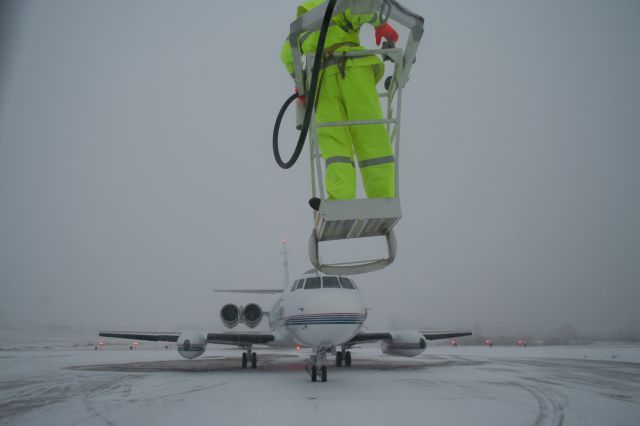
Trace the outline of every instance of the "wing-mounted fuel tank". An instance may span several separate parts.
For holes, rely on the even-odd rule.
[[[381,340],[381,349],[383,353],[390,355],[411,357],[419,355],[426,349],[427,345],[426,339],[418,331],[397,331],[392,333],[392,340]]]
[[[199,357],[205,352],[207,343],[207,338],[205,334],[201,332],[182,332],[177,341],[177,346],[178,352],[183,358],[192,359]]]
[[[258,326],[262,320],[264,312],[258,304],[252,303],[245,306],[240,306],[231,303],[224,305],[220,312],[220,316],[223,323],[227,328],[233,328],[240,323],[243,323],[250,328],[254,328]]]

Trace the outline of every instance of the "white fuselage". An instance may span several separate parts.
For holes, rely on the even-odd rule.
[[[269,315],[269,323],[276,337],[270,346],[285,347],[293,347],[297,346],[317,348],[333,348],[347,342],[359,332],[366,318],[366,310],[363,299],[358,289],[354,288],[298,288],[294,290],[287,289],[275,303]],[[301,277],[293,285],[308,277],[326,278],[331,279],[336,277],[328,277],[323,274],[315,274]]]

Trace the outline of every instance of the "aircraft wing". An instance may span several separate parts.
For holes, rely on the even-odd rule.
[[[274,335],[269,333],[242,333],[227,332],[223,333],[207,333],[207,343],[236,345],[257,344],[267,344],[275,339]],[[105,331],[99,332],[99,336],[137,340],[171,342],[177,342],[181,333],[170,332],[164,333],[134,332],[122,332]]]
[[[127,339],[140,340],[153,341],[176,342],[181,334],[172,332],[164,333],[158,333],[136,332],[120,332],[106,331],[104,332],[99,332],[99,336],[104,337],[110,337]]]
[[[469,331],[419,331],[427,340],[432,340],[447,339],[457,337],[468,336],[473,334]]]
[[[377,332],[375,333],[359,333],[350,340],[346,345],[351,345],[360,343],[364,343],[375,342],[381,340],[392,340],[393,338],[390,332]]]
[[[224,333],[207,333],[207,343],[236,345],[251,344],[267,344],[275,339],[274,335],[269,333],[241,333],[228,332]]]
[[[285,291],[282,289],[214,289],[213,292],[233,293],[256,294],[273,294],[282,293]]]
[[[383,340],[393,340],[393,336],[391,332],[375,332],[371,333],[360,333],[353,337],[346,345],[353,345],[361,343],[368,343]],[[435,340],[472,335],[471,331],[418,331],[428,340]]]

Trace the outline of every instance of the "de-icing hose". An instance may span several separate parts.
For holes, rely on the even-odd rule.
[[[335,4],[337,0],[329,0],[327,6],[320,31],[312,72],[309,88],[307,95],[305,113],[297,144],[292,157],[286,162],[283,161],[280,155],[278,138],[281,121],[288,107],[298,96],[298,94],[293,94],[285,101],[278,114],[275,123],[273,133],[273,151],[276,162],[282,169],[287,169],[293,166],[296,162],[303,148],[309,127],[318,84],[318,77],[322,63],[322,55],[329,25],[333,12]]]

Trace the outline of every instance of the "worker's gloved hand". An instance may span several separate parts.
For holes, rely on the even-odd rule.
[[[297,101],[303,106],[307,105],[306,104],[306,95],[299,95]],[[299,92],[297,86],[294,90],[295,93],[298,94],[299,94]]]
[[[386,23],[375,28],[375,32],[376,44],[380,45],[382,37],[389,41],[398,42],[399,36],[395,29],[390,25],[390,24]]]

